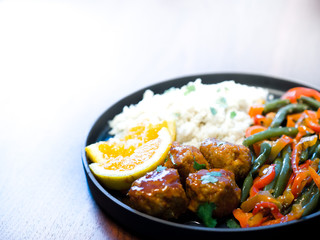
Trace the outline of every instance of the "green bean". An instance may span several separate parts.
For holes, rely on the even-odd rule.
[[[308,108],[308,106],[304,104],[289,104],[279,109],[272,122],[270,125],[270,127],[279,127],[285,119],[287,115],[293,113],[302,112]]]
[[[314,110],[318,110],[316,109],[320,108],[320,102],[314,99],[314,98],[303,96],[301,96],[300,99],[301,101],[309,106]]]
[[[311,160],[314,160],[316,158],[320,158],[320,144],[319,144],[314,151],[313,156],[312,154]]]
[[[286,146],[282,152],[282,156],[283,160],[282,165],[279,176],[275,185],[274,189],[273,196],[276,197],[280,196],[284,191],[288,181],[292,172],[291,165],[291,148],[288,144],[288,146]]]
[[[255,174],[262,165],[265,164],[266,160],[267,160],[269,155],[271,151],[271,147],[270,143],[266,142],[263,142],[260,147],[260,154],[256,159],[253,164],[252,169],[249,171],[253,174]]]
[[[268,139],[274,137],[279,137],[283,135],[285,135],[293,137],[298,133],[298,129],[293,127],[277,127],[275,128],[270,128],[261,132],[259,132],[250,136],[243,141],[243,145],[248,146],[249,146],[257,142]]]
[[[308,201],[310,200],[311,194],[314,190],[313,188],[314,186],[312,185],[314,184],[310,185],[304,188],[301,194],[296,198],[295,202],[296,204],[300,204],[302,207],[307,204]]]
[[[260,167],[265,163],[268,158],[269,155],[271,150],[271,145],[267,142],[263,142],[260,147],[260,150],[261,154],[256,158],[254,158],[254,153],[252,156],[253,161],[251,169],[244,181],[243,183],[241,195],[241,200],[242,202],[246,200],[248,196],[253,183],[253,175],[255,175]]]
[[[264,108],[263,113],[264,114],[271,112],[275,112],[276,111],[282,107],[287,105],[290,104],[290,100],[286,99],[276,99],[274,100],[269,102],[265,104]]]
[[[312,158],[313,156],[316,151],[316,150],[320,143],[319,138],[317,141],[313,146],[309,147],[308,154],[308,159],[314,160]]]
[[[308,147],[306,150],[301,152],[300,157],[300,159],[299,164],[304,163],[308,158]]]
[[[266,186],[264,188],[265,191],[268,191],[274,188],[276,182],[278,178],[282,167],[283,160],[282,158],[278,158],[274,161],[275,167],[275,176],[273,180]]]
[[[253,182],[253,177],[250,171],[249,173],[245,179],[243,183],[241,194],[241,202],[244,202],[247,198],[249,194],[250,190],[251,186],[252,188]]]
[[[302,217],[307,215],[313,212],[318,205],[320,196],[319,190],[317,186],[315,184],[312,189],[313,190],[310,194],[309,199],[305,201],[305,203],[303,207],[303,212]]]
[[[256,158],[253,147],[252,145],[250,146],[249,147],[251,158],[251,164],[253,164]]]

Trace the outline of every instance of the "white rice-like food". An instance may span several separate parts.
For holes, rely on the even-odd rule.
[[[252,119],[248,116],[248,111],[251,105],[265,101],[269,92],[265,89],[236,83],[232,80],[214,84],[202,84],[201,79],[198,79],[180,88],[170,88],[162,94],[155,94],[150,90],[146,90],[141,101],[137,104],[124,107],[122,113],[117,115],[109,122],[111,129],[110,134],[121,137],[132,127],[144,121],[149,121],[154,123],[166,120],[176,120],[176,141],[185,144],[199,147],[200,143],[207,138],[211,137],[237,144],[241,144],[244,139],[246,129],[252,124]]]

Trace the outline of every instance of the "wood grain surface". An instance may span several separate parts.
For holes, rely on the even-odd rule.
[[[236,72],[262,74],[303,82],[320,88],[320,0],[292,1],[277,0],[267,1],[126,1],[73,0],[43,1],[17,1],[1,0],[0,5],[0,146],[1,150],[0,185],[0,239],[140,239],[141,237],[107,216],[97,205],[89,192],[81,161],[81,154],[86,136],[95,119],[111,104],[130,93],[151,84],[172,78],[201,73]]]

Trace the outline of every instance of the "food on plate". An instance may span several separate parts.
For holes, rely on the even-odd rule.
[[[88,158],[93,162],[89,166],[92,172],[103,185],[111,189],[122,190],[129,189],[134,180],[153,170],[159,165],[163,163],[171,146],[172,141],[174,137],[175,128],[172,122],[164,121],[158,124],[153,124],[145,122],[130,129],[126,135],[122,138],[112,138],[107,141],[103,141],[92,144],[85,148]]]
[[[212,168],[223,168],[231,171],[235,174],[235,178],[237,182],[244,179],[250,170],[252,157],[249,148],[244,146],[230,143],[213,138],[208,138],[201,143],[200,150],[201,152]]]
[[[203,84],[199,78],[197,80],[179,88],[171,88],[167,90],[162,94],[156,94],[149,90],[145,91],[143,98],[139,103],[124,107],[122,112],[114,117],[109,123],[111,129],[110,134],[120,136],[126,133],[130,128],[147,119],[152,122],[156,122],[173,119],[176,123],[176,140],[177,142],[198,147],[203,140],[210,137],[214,137],[220,140],[231,142],[237,144],[241,144],[244,138],[245,130],[252,124],[252,120],[248,114],[248,111],[251,105],[265,102],[267,98],[268,92],[266,89],[240,84],[233,81],[226,81],[215,84]]]
[[[128,193],[130,204],[136,209],[145,213],[165,219],[177,218],[186,211],[188,200],[186,196],[185,191],[181,184],[179,175],[176,169],[170,169],[160,166],[155,170],[146,174],[146,175],[134,181]]]
[[[203,156],[199,149],[193,146],[185,145],[183,145],[175,141],[176,142],[173,142],[170,150],[165,161],[164,166],[168,168],[174,168],[178,170],[181,180],[182,184],[184,184],[186,179],[189,175],[191,173],[193,173],[201,169],[209,169],[210,167],[207,161]]]
[[[90,164],[90,169],[99,181],[107,188],[120,190],[129,205],[140,211],[160,218],[186,222],[187,217],[208,227],[213,227],[226,222],[228,226],[253,227],[276,224],[295,220],[308,215],[319,209],[320,199],[320,93],[314,89],[299,87],[290,89],[278,99],[267,100],[268,91],[261,88],[251,87],[230,81],[207,85],[197,80],[179,88],[170,88],[162,94],[155,94],[149,90],[145,92],[141,101],[134,105],[127,106],[108,123],[111,128],[110,134],[114,136],[108,140],[92,144],[85,148]]]
[[[241,190],[236,184],[233,172],[225,169],[220,169],[214,168],[216,169],[205,170],[205,169],[197,171],[196,173],[191,173],[186,180],[186,191],[187,195],[190,200],[190,203],[188,207],[192,212],[197,212],[200,206],[207,203],[214,204],[214,209],[211,216],[219,218],[229,215],[239,205],[240,201]]]
[[[320,127],[319,121],[320,117],[320,111],[319,92],[312,89],[298,87],[289,90],[278,99],[260,106],[256,105],[252,106],[250,112],[255,123],[246,130],[246,138],[242,143],[251,148],[254,154],[254,159],[249,172],[243,183],[241,197],[242,202],[239,208],[235,209],[233,212],[234,217],[240,222],[241,227],[252,227],[269,225],[286,222],[298,219],[307,215],[315,211],[319,206],[320,170],[319,166],[320,148],[320,141],[319,139]]]

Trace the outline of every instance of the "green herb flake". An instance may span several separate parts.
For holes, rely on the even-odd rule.
[[[204,225],[208,227],[213,228],[217,225],[217,220],[213,218],[212,217],[212,213],[214,209],[215,211],[216,205],[213,203],[207,203],[209,202],[202,204],[198,206],[197,213],[198,217],[203,221]]]
[[[219,172],[214,171],[212,172],[208,172],[207,175],[218,177],[222,176],[223,175]]]
[[[203,184],[212,183],[218,182],[219,181],[218,178],[215,178],[221,176],[221,173],[219,172],[209,172],[207,173],[201,177],[201,180]]]
[[[240,228],[240,226],[235,219],[231,218],[227,220],[226,223],[227,227],[230,228]]]
[[[210,112],[211,110],[212,115],[216,115],[217,113],[217,111],[214,107],[210,107]]]
[[[223,145],[225,143],[223,142],[219,142],[217,145],[218,147]]]
[[[186,86],[186,90],[184,94],[185,95],[187,95],[192,92],[196,90],[195,86],[193,85],[188,85]]]
[[[206,169],[206,165],[204,164],[200,164],[194,159],[193,169],[194,168],[196,170]]]
[[[234,111],[233,110],[230,114],[230,118],[232,119],[236,117],[237,113]]]
[[[216,103],[220,105],[221,107],[226,108],[227,106],[227,101],[225,97],[220,97],[222,98],[217,99]]]
[[[166,167],[161,165],[159,165],[156,169],[157,172],[160,172],[166,169]]]

